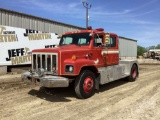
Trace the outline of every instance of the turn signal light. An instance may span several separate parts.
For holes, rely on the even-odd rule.
[[[76,60],[77,59],[75,55],[73,55],[72,58],[72,60]]]

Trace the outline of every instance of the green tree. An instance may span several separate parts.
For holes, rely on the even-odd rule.
[[[160,49],[160,45],[159,43],[156,47],[156,49]]]
[[[143,47],[138,45],[137,48],[137,55],[140,56],[144,54],[142,53],[145,53],[147,51],[146,48]]]
[[[148,52],[150,49],[155,49],[157,47],[155,46],[150,46],[146,48]]]

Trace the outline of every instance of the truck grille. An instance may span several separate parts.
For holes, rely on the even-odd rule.
[[[58,59],[57,54],[58,53],[49,53],[51,54],[46,53],[48,54],[44,53],[46,54],[40,53],[32,53],[32,69],[33,69],[37,71],[38,71],[38,68],[42,68],[46,71],[50,72],[54,72],[52,71],[57,72],[58,70],[58,62],[57,57]]]

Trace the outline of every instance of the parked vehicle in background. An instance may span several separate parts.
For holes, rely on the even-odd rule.
[[[160,49],[150,49],[149,51],[143,54],[143,57],[146,58],[150,58],[160,60]]]

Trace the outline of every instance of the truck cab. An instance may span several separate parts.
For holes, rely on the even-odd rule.
[[[102,85],[112,81],[127,77],[129,81],[133,81],[137,78],[138,74],[138,65],[137,61],[133,60],[127,60],[119,61],[119,55],[118,36],[113,33],[107,33],[101,28],[99,28],[94,30],[90,29],[85,30],[81,30],[70,32],[64,33],[61,38],[58,46],[54,48],[36,49],[32,51],[32,69],[28,72],[22,74],[22,80],[27,81],[31,81],[42,86],[47,88],[62,87],[68,87],[70,83],[75,83],[75,91],[76,95],[80,98],[86,98],[90,97],[95,93],[95,89],[99,89],[99,85],[102,84]]]

